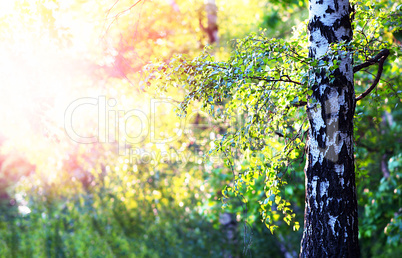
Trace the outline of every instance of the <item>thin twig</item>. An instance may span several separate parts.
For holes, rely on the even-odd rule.
[[[112,21],[108,26],[105,32],[106,35],[110,28],[113,24],[120,16],[129,11],[142,1],[144,0],[139,0],[132,5],[126,9],[120,12],[115,15]],[[107,15],[109,15],[110,12],[114,7],[117,4],[118,0],[113,4],[113,6],[107,11]]]
[[[282,82],[293,83],[299,85],[303,85],[302,83],[295,81],[291,80],[289,76],[287,75],[281,75],[283,76],[279,76],[281,77],[279,78],[284,77],[288,78],[288,80],[280,79],[269,79],[269,76],[268,78],[264,77],[254,76],[248,76],[248,78],[253,79],[263,80],[269,82]]]

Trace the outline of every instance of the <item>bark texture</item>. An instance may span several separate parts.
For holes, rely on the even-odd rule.
[[[309,86],[314,91],[308,102],[307,109],[310,126],[308,146],[309,153],[305,168],[306,186],[305,217],[300,257],[359,257],[357,200],[356,194],[353,147],[353,119],[355,107],[355,96],[353,84],[353,62],[352,55],[347,52],[339,52],[339,57],[337,61],[340,67],[330,72],[327,67],[311,68],[311,82]],[[309,23],[308,27],[310,40],[309,56],[315,59],[332,62],[327,52],[330,43],[344,41],[350,41],[352,37],[349,0],[310,0],[309,13]]]

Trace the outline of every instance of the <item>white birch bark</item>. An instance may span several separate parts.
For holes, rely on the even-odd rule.
[[[309,87],[314,91],[308,102],[307,109],[310,125],[308,146],[309,152],[305,168],[306,184],[305,222],[300,257],[359,257],[357,207],[355,180],[353,148],[353,120],[355,105],[355,97],[353,85],[353,63],[351,54],[347,52],[337,52],[340,56],[337,61],[340,67],[331,72],[328,67],[316,68],[311,68],[312,73]],[[309,13],[309,27],[310,45],[309,56],[314,59],[331,62],[332,58],[327,52],[330,44],[336,42],[352,40],[352,30],[349,15],[349,0],[310,0]]]

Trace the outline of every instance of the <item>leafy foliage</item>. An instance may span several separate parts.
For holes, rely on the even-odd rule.
[[[255,181],[260,175],[264,176],[264,187],[265,197],[260,200],[260,209],[263,219],[272,230],[276,227],[272,224],[276,212],[269,208],[275,204],[276,209],[283,212],[285,222],[289,224],[294,215],[289,202],[280,195],[280,187],[287,184],[285,174],[290,163],[301,155],[304,145],[303,140],[307,125],[301,116],[297,108],[305,104],[308,92],[306,84],[309,79],[309,67],[311,60],[305,57],[306,47],[306,41],[275,39],[269,40],[262,35],[255,34],[237,42],[237,47],[232,53],[231,58],[225,62],[216,62],[213,57],[206,52],[202,55],[192,60],[188,60],[181,55],[167,64],[148,68],[157,72],[152,73],[146,81],[159,80],[160,90],[164,90],[171,85],[179,86],[185,83],[188,93],[180,106],[181,111],[185,114],[190,102],[197,100],[203,102],[203,107],[213,117],[226,124],[225,134],[215,141],[210,154],[224,154],[226,164],[230,167],[235,176],[234,184],[223,191],[223,196],[227,199],[227,193],[232,192],[235,196],[239,195],[243,202],[248,202],[244,196],[245,192],[261,186],[255,186]],[[243,156],[246,163],[236,167],[232,161]],[[299,223],[295,222],[294,228],[299,229]]]

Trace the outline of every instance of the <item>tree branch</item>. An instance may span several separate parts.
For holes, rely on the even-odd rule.
[[[390,53],[391,52],[387,49],[384,49],[374,57],[363,63],[354,67],[353,70],[354,74],[355,73],[366,67],[368,67],[374,64],[379,63],[382,58],[384,57],[386,58]]]
[[[378,69],[377,74],[371,86],[364,92],[356,98],[356,101],[360,100],[367,96],[374,89],[378,83],[381,77],[383,69],[383,65],[390,52],[388,49],[384,49],[378,54],[373,58],[364,63],[354,67],[353,69],[354,73],[366,67],[368,67],[376,63],[378,63]]]
[[[267,82],[282,82],[293,83],[299,85],[304,85],[301,83],[296,81],[290,80],[292,79],[288,76],[290,75],[282,75],[278,78],[280,79],[270,79],[270,77],[251,76],[247,76],[248,78],[253,79],[263,80]],[[287,78],[287,80],[283,79],[280,78],[285,77]]]
[[[291,105],[295,107],[300,107],[308,105],[307,104],[307,102],[305,101],[300,101],[298,102],[297,102]]]
[[[144,0],[137,0],[139,1],[136,2],[126,9],[118,13],[114,16],[112,21],[108,26],[105,32],[105,34],[109,31],[110,27],[114,24],[113,23],[117,21],[120,16],[129,11],[142,1]],[[109,15],[111,11],[119,1],[120,0],[116,0],[116,2],[109,8],[107,12],[107,16],[106,19],[108,19],[108,15]],[[145,2],[146,0],[143,1]]]

